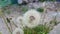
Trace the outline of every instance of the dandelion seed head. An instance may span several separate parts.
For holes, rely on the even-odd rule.
[[[39,12],[34,9],[30,9],[32,10],[29,10],[24,14],[23,19],[23,23],[28,27],[32,28],[36,26],[40,23],[40,17],[41,19],[40,15],[41,16]]]
[[[13,34],[24,34],[24,31],[20,28],[16,28],[13,32]]]

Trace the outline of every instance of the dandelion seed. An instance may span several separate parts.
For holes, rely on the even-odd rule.
[[[23,28],[24,26],[22,22],[23,18],[22,16],[19,16],[12,19],[12,21],[13,21],[16,26],[17,24],[17,27]]]
[[[13,32],[13,34],[24,34],[24,31],[20,28],[16,28]]]
[[[23,21],[24,25],[25,25],[30,28],[32,28],[40,24],[40,22],[39,24],[40,20],[41,16],[40,18],[41,14],[39,12],[33,9],[29,10],[25,13],[23,17]]]
[[[23,16],[18,16],[20,17],[17,17],[16,21],[18,24],[17,23],[18,27],[23,28],[24,26],[22,20],[23,22]]]

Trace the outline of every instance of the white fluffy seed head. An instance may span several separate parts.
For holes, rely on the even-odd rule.
[[[17,17],[16,21],[19,23],[22,22],[23,18],[23,16],[18,16],[20,17]]]
[[[24,31],[20,28],[16,28],[13,32],[13,34],[24,34]]]
[[[22,23],[23,17],[24,16],[18,16],[14,18],[12,18],[13,23],[16,25],[17,25],[17,27],[23,28],[24,27]]]
[[[24,14],[23,19],[23,24],[28,27],[31,28],[32,28],[40,24],[40,20],[41,16],[39,12],[33,9],[32,9],[30,10],[29,10]]]
[[[17,17],[16,21],[18,24],[17,23],[18,27],[23,28],[24,26],[22,20],[23,22],[23,16],[18,16],[20,17]]]

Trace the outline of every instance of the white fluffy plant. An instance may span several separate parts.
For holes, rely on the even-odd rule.
[[[16,26],[17,24],[17,29],[16,27],[12,34],[24,34],[23,27],[24,27],[22,23],[23,17],[22,16],[18,16],[18,17],[14,19],[15,21]]]
[[[35,9],[31,9],[29,10],[24,14],[23,19],[23,24],[28,27],[31,28],[33,28],[39,25],[40,24],[42,23],[40,23],[41,19],[41,14],[37,11]]]
[[[18,27],[23,28],[24,26],[22,20],[23,22],[23,16],[19,16],[13,19],[13,20],[17,26]]]
[[[13,32],[12,34],[24,34],[24,31],[20,28],[16,28]]]
[[[18,18],[17,16],[16,22],[18,22],[18,25],[17,26],[21,28],[25,27],[23,24],[23,16],[19,16]]]

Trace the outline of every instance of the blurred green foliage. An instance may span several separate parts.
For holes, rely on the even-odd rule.
[[[2,32],[0,32],[0,34],[2,34]]]
[[[38,8],[37,11],[42,12],[44,12],[44,9],[42,8]]]
[[[24,13],[29,10],[28,9],[27,7],[22,7],[22,9],[21,9]]]
[[[49,0],[52,1],[57,1],[55,0]]]
[[[3,13],[6,14],[11,14],[11,11],[7,10],[4,10]]]
[[[41,2],[48,1],[52,1],[53,2],[57,0],[38,0]]]
[[[31,29],[29,28],[24,28],[24,34],[48,34],[50,30],[49,27],[48,27],[44,25],[40,25],[36,27]]]

